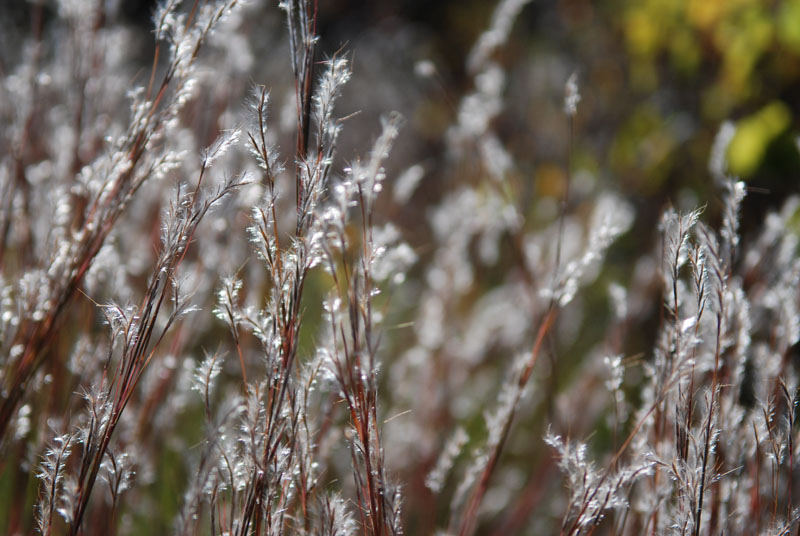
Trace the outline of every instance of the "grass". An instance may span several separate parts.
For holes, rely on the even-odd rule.
[[[28,7],[33,29],[18,42],[19,56],[2,71],[0,169],[0,526],[9,534],[370,534],[789,534],[798,530],[796,457],[800,270],[796,196],[766,217],[760,230],[741,236],[740,213],[747,208],[748,186],[727,174],[725,151],[733,136],[730,123],[719,129],[709,173],[719,196],[697,210],[664,209],[659,229],[640,229],[647,217],[620,193],[586,181],[573,164],[582,93],[576,74],[564,79],[565,160],[552,194],[538,199],[498,129],[509,74],[502,57],[526,0],[502,0],[465,61],[470,86],[453,103],[452,121],[440,142],[437,162],[395,161],[405,149],[403,117],[390,111],[372,125],[371,142],[356,154],[343,154],[345,134],[356,118],[347,111],[353,54],[343,49],[325,57],[318,34],[319,6],[310,0],[288,0],[276,6],[233,0],[183,2],[161,1],[153,16],[152,55],[144,64],[134,49],[112,48],[133,33],[114,6],[61,2],[55,12],[38,3]],[[254,20],[274,18],[278,6],[287,20],[289,63],[270,56],[264,71],[285,69],[284,76],[266,80],[247,58],[260,46]],[[647,251],[619,253],[614,243],[640,232],[659,238]],[[403,168],[412,170],[401,188],[395,180]]]

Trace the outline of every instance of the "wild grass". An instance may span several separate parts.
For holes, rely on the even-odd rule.
[[[577,75],[564,79],[565,180],[551,217],[535,217],[525,178],[495,127],[504,105],[507,70],[499,57],[527,0],[501,0],[465,62],[470,88],[457,101],[439,165],[392,161],[392,148],[402,140],[403,117],[388,110],[373,127],[371,146],[343,155],[340,142],[353,117],[339,109],[352,77],[350,51],[324,54],[318,33],[319,5],[309,0],[288,0],[263,6],[253,0],[161,1],[152,17],[151,45],[124,47],[135,38],[115,5],[63,0],[27,6],[33,28],[2,63],[0,157],[0,524],[8,534],[370,534],[790,534],[800,527],[796,482],[800,260],[795,196],[765,218],[759,235],[740,237],[740,214],[747,201],[745,184],[727,175],[725,153],[734,127],[723,124],[711,158],[710,175],[720,195],[706,204],[721,215],[716,225],[706,221],[707,207],[684,211],[666,208],[658,230],[638,230],[636,209],[620,191],[574,192],[573,144],[581,97]],[[261,47],[258,20],[279,9],[285,18],[289,65],[283,79],[258,79],[251,47]],[[624,259],[626,281],[612,281],[602,267],[620,236],[650,231],[660,240],[648,251]],[[647,314],[658,318],[651,346],[633,351],[625,340]],[[421,241],[396,214],[410,205],[427,232]]]

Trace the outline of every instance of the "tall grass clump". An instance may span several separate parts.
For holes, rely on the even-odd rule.
[[[464,91],[445,97],[450,108],[433,158],[418,159],[409,147],[419,118],[361,108],[373,102],[358,84],[357,52],[331,47],[319,36],[325,6],[315,1],[161,0],[152,14],[149,35],[126,22],[122,3],[61,0],[20,6],[31,30],[9,29],[0,65],[0,528],[10,534],[350,535],[448,534],[791,534],[800,529],[797,466],[799,298],[798,197],[789,197],[759,225],[743,230],[749,187],[729,174],[726,154],[736,127],[723,123],[710,156],[709,178],[718,194],[698,208],[664,208],[658,228],[644,228],[635,198],[582,175],[576,164],[582,98],[579,72],[563,75],[563,109],[552,134],[563,138],[563,178],[555,194],[539,195],[502,124],[512,73],[506,55],[527,0],[500,0],[464,61]],[[418,60],[415,71],[430,84],[441,78],[431,60]],[[651,237],[647,249],[630,251],[632,233]]]

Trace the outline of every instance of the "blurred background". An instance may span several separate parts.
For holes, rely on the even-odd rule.
[[[516,171],[529,180],[533,193],[545,196],[564,191],[568,128],[562,109],[564,83],[576,72],[582,96],[575,123],[572,162],[575,172],[615,187],[637,205],[637,222],[647,229],[668,201],[683,209],[707,203],[713,216],[716,191],[706,169],[714,136],[725,120],[735,121],[736,134],[728,150],[730,173],[747,181],[751,194],[745,205],[745,230],[790,192],[797,191],[800,166],[797,141],[800,106],[800,0],[544,0],[528,3],[515,23],[512,36],[497,58],[507,71],[504,108],[491,125],[514,158]],[[419,201],[434,200],[441,175],[444,133],[454,121],[460,98],[473,87],[464,61],[475,40],[488,25],[495,2],[488,0],[319,0],[319,18],[322,55],[351,54],[355,75],[345,96],[347,111],[358,112],[345,132],[346,156],[372,139],[376,118],[390,110],[401,111],[407,122],[393,162],[424,162],[427,176]],[[32,32],[34,5],[41,4],[45,26],[54,9],[48,2],[1,2],[0,73],[10,71],[18,58],[22,37]],[[156,2],[107,0],[140,37],[127,43],[145,58],[151,57],[150,18]],[[286,50],[283,20],[271,4],[258,10],[261,16],[252,19],[251,47],[258,51]],[[251,83],[265,70],[276,78],[256,80],[276,89],[285,87],[286,54],[250,57]],[[415,213],[407,221],[420,221]]]
[[[576,158],[579,166],[612,178],[626,191],[651,198],[708,196],[707,160],[713,137],[723,120],[734,120],[738,128],[731,152],[731,173],[770,193],[764,203],[791,190],[800,167],[795,140],[800,99],[800,1],[796,0],[544,0],[528,3],[515,23],[510,44],[503,49],[501,62],[508,70],[505,111],[495,125],[528,175],[540,182],[559,181],[552,167],[562,167],[566,134],[561,108],[565,80],[576,71],[582,95],[576,127]],[[472,85],[464,61],[476,38],[487,26],[496,3],[490,0],[319,0],[319,27],[324,55],[342,51],[354,56],[356,89],[349,92],[366,116],[397,108],[409,121],[404,143],[423,158],[437,156],[436,142],[452,120],[459,97]],[[3,2],[2,69],[13,63],[22,36],[30,31],[32,2]],[[110,0],[129,23],[149,32],[155,1]],[[271,4],[258,24],[266,41],[284,46],[282,20]],[[144,58],[151,43],[141,43]],[[44,2],[44,17],[48,18],[48,4]]]

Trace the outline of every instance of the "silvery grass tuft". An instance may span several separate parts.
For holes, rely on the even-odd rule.
[[[154,10],[147,44],[123,21],[119,3],[62,0],[29,6],[36,28],[17,48],[0,83],[0,447],[0,526],[10,534],[350,535],[447,534],[788,534],[798,531],[797,429],[800,386],[795,355],[800,335],[797,197],[766,217],[758,236],[741,236],[740,214],[747,208],[747,186],[727,174],[725,154],[736,127],[722,124],[709,159],[709,175],[720,197],[693,211],[665,210],[653,235],[660,238],[615,280],[603,268],[616,243],[639,224],[636,209],[621,192],[576,185],[573,145],[584,89],[577,73],[564,78],[565,163],[561,191],[555,198],[530,201],[520,164],[497,125],[507,111],[506,88],[513,75],[501,56],[527,0],[501,0],[464,63],[470,86],[457,98],[438,162],[396,161],[404,143],[402,117],[389,111],[371,125],[370,143],[351,155],[342,148],[352,121],[353,56],[342,50],[326,54],[317,32],[321,7],[314,1],[162,0]],[[659,317],[652,346],[630,356],[624,343],[641,315]],[[288,64],[267,30],[277,15],[288,42]],[[398,213],[410,207],[426,231],[420,244]],[[415,70],[424,77],[436,76],[435,62],[421,58]],[[441,191],[426,200],[433,181]]]

